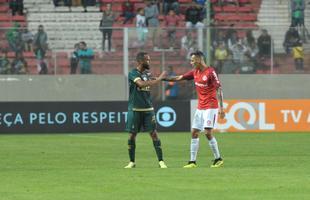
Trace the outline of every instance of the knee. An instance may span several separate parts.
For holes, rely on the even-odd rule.
[[[212,129],[205,129],[205,134],[206,136],[209,140],[212,139],[213,135],[212,137]]]
[[[130,133],[129,136],[129,140],[135,140],[136,136],[136,134]]]
[[[158,140],[158,135],[156,131],[154,131],[150,133],[150,135],[152,139],[152,140],[156,141],[154,140]]]
[[[198,132],[192,132],[192,138],[194,139],[199,137],[199,136]]]

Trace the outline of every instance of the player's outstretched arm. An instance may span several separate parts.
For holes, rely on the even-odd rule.
[[[174,82],[184,80],[183,77],[183,75],[178,75],[180,76],[173,76],[167,77],[161,80],[163,81],[167,81]]]
[[[144,80],[138,79],[135,83],[140,87],[146,87],[158,84],[160,82],[166,77],[167,72],[165,71],[161,73],[159,77],[155,78],[155,77],[151,79],[153,80],[142,81]]]
[[[225,113],[223,109],[223,92],[221,87],[220,86],[217,90],[217,94],[220,107],[219,111],[219,115],[221,119],[224,119],[225,117]]]

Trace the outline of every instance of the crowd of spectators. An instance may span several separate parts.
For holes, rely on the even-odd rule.
[[[17,13],[19,15],[23,15],[24,4],[23,0],[10,0],[9,3],[9,7],[11,10],[13,16],[17,15],[15,14]]]
[[[0,66],[0,74],[23,74],[28,72],[27,66],[28,66],[27,62],[24,58],[24,52],[34,52],[37,63],[38,74],[48,74],[48,69],[47,64],[45,60],[46,52],[48,49],[48,42],[47,44],[48,39],[47,34],[44,30],[43,25],[39,25],[37,33],[34,34],[25,27],[20,27],[19,23],[16,22],[6,33],[5,36],[8,42],[8,48],[2,48],[1,50],[3,55],[1,59]],[[11,63],[7,56],[8,52],[14,52],[15,55]]]
[[[295,67],[296,71],[301,72],[303,72],[304,68],[303,60],[304,58],[304,54],[303,43],[306,43],[308,39],[309,41],[310,39],[310,35],[306,26],[305,25],[305,18],[304,20],[305,15],[304,12],[306,4],[305,0],[290,0],[291,14],[291,24],[286,33],[284,39],[283,46],[285,50],[285,51],[288,55],[291,54],[295,62]]]
[[[253,35],[252,31],[249,29],[244,37],[239,36],[237,30],[233,29],[218,29],[214,34],[213,47],[214,65],[216,68],[217,73],[254,73],[256,70],[268,68],[270,66],[266,66],[266,61],[270,59],[272,47],[272,41],[271,37],[265,29],[261,30],[261,33],[257,39]]]
[[[87,6],[92,6],[96,5],[96,0],[53,0],[54,6],[57,7],[62,5],[65,6],[69,7],[70,11],[71,11],[71,7],[74,6],[74,7],[78,6],[82,6],[84,8],[84,12],[87,12]]]
[[[186,10],[181,10],[180,4],[178,0],[148,0],[144,1],[145,6],[136,8],[132,1],[128,0],[122,3],[120,14],[112,10],[112,4],[107,3],[102,10],[102,18],[99,25],[99,30],[102,34],[102,51],[111,53],[113,44],[112,37],[114,24],[121,19],[123,24],[134,24],[136,28],[137,40],[133,46],[142,48],[150,41],[151,45],[156,49],[161,48],[168,45],[168,48],[180,48],[185,57],[189,59],[191,52],[198,50],[197,30],[204,27],[204,21],[206,17],[205,0],[195,0],[187,6]],[[218,73],[255,72],[259,67],[263,68],[266,60],[270,59],[272,48],[272,40],[266,29],[261,31],[261,35],[256,39],[249,30],[244,38],[239,37],[238,30],[232,28],[228,30],[217,30],[213,36],[212,53],[214,60],[214,64]],[[33,51],[38,61],[38,69],[39,73],[47,73],[47,68],[44,60],[47,48],[47,35],[42,26],[39,26],[38,32],[34,35],[26,29],[20,29],[16,23],[6,34],[10,50],[16,53],[16,58],[22,59],[22,52],[27,51]],[[302,27],[307,31],[304,25],[304,14],[305,4],[304,0],[291,0],[291,11],[292,21],[291,26],[287,32],[284,40],[283,45],[287,54],[291,54],[295,60],[297,70],[303,70],[303,50],[301,38],[299,34],[298,28]],[[77,73],[78,66],[81,73],[91,73],[91,61],[94,57],[92,49],[88,48],[85,42],[81,42],[76,44],[70,58],[71,74]],[[96,4],[96,0],[53,0],[55,6],[83,6],[87,13],[87,6],[91,6]],[[9,1],[13,16],[15,13],[22,14],[23,6],[23,0]],[[216,5],[221,6],[231,5],[241,6],[238,0],[218,0]],[[182,37],[178,41],[177,36],[178,28],[186,28]],[[167,44],[163,38],[167,38]],[[7,65],[5,60],[3,65]],[[3,60],[6,57],[4,53]]]

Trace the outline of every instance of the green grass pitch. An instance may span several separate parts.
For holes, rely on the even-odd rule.
[[[214,199],[221,200],[228,200],[232,199],[241,200],[293,200],[310,199],[310,133],[220,133],[216,135],[225,163],[223,168],[215,169],[209,168],[213,157],[204,136],[200,135],[200,148],[198,158],[198,169],[183,169],[182,166],[189,160],[189,153],[190,133],[160,133],[165,159],[169,169],[159,169],[157,161],[151,140],[146,132],[139,134],[137,140],[136,159],[137,167],[133,169],[122,169],[128,162],[126,133],[112,133],[110,134],[60,134],[0,135],[0,200],[159,200],[179,200],[183,199],[204,200]]]

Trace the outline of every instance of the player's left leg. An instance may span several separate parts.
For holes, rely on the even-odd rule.
[[[125,168],[134,168],[136,166],[135,161],[135,156],[136,140],[136,133],[129,133],[128,144],[128,152],[130,161],[129,164],[124,167]]]
[[[128,148],[129,160],[130,158],[129,164],[124,168],[133,168],[136,166],[135,162],[135,158],[136,140],[136,136],[139,131],[140,133],[141,119],[140,120],[141,115],[139,112],[129,111],[128,111],[127,115],[126,130],[129,134],[128,143]]]
[[[145,112],[144,115],[143,125],[145,129],[145,130],[149,132],[152,140],[153,141],[153,145],[158,159],[160,168],[167,168],[167,167],[163,160],[163,154],[161,144],[161,142],[158,136],[158,134],[156,128],[156,122],[154,110],[150,112]]]
[[[217,122],[218,113],[218,109],[208,109],[204,111],[204,126],[206,138],[208,139],[209,145],[213,153],[215,159],[211,167],[219,167],[223,165],[223,160],[221,157],[216,138],[214,137],[212,133],[214,128],[216,128]]]
[[[167,168],[167,167],[163,160],[163,154],[161,146],[161,142],[159,138],[156,130],[153,130],[150,134],[151,137],[153,141],[153,145],[156,152],[156,153],[159,163],[160,168]]]
[[[212,168],[221,167],[224,163],[223,159],[221,157],[216,138],[212,135],[212,128],[206,128],[205,130],[205,134],[209,142],[209,145],[213,153],[215,159],[214,160],[212,165],[211,166]]]
[[[199,148],[199,134],[203,128],[203,111],[197,109],[195,112],[194,118],[193,118],[191,135],[192,135],[191,139],[190,148],[190,161],[182,168],[196,168],[197,166],[196,161]]]

